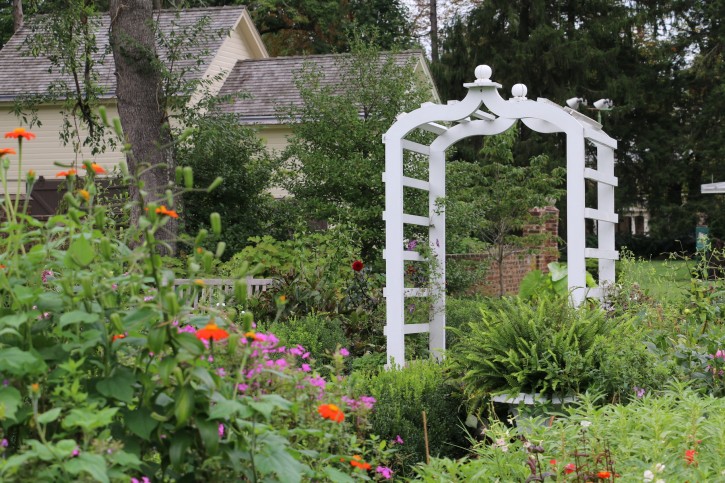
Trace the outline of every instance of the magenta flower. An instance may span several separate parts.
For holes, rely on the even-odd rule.
[[[219,424],[218,428],[218,432],[219,436],[220,439],[224,437],[225,429],[225,428],[224,424]]]
[[[341,356],[346,357],[350,355],[349,350],[345,348],[341,348],[339,352]]]
[[[393,441],[394,444],[400,444],[400,445],[404,444],[404,440],[402,439],[400,435],[396,435],[396,437]]]
[[[387,479],[391,479],[392,477],[393,472],[390,468],[382,466],[379,466],[376,468],[376,472],[382,475],[383,478]]]

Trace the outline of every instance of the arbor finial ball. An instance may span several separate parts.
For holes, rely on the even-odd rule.
[[[520,83],[513,86],[512,87],[511,92],[513,96],[518,98],[522,98],[526,97],[527,92],[527,88],[526,85]]]
[[[476,67],[474,72],[477,80],[490,80],[492,73],[492,68],[487,65],[480,65]]]

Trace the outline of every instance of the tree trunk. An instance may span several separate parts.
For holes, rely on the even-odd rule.
[[[171,139],[169,129],[165,122],[165,111],[163,103],[162,79],[159,69],[154,65],[157,59],[152,12],[152,0],[110,0],[111,42],[116,69],[118,109],[123,130],[131,149],[127,157],[130,172],[138,175],[143,187],[130,185],[129,192],[134,204],[131,215],[130,226],[137,226],[141,210],[141,202],[157,201],[161,203],[172,175],[174,166],[170,148]],[[157,233],[156,238],[169,244],[173,254],[178,225],[170,218],[162,232]]]
[[[437,10],[437,0],[430,0],[430,29],[431,51],[431,59],[433,63],[437,63],[439,61],[438,40],[438,33]]]
[[[13,24],[14,32],[16,32],[22,28],[24,21],[23,11],[22,4],[22,0],[12,0],[12,6]]]

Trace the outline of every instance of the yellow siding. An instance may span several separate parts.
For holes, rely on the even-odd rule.
[[[35,170],[38,176],[55,179],[55,174],[64,169],[55,165],[54,162],[75,163],[77,168],[82,167],[82,161],[88,159],[99,164],[110,171],[123,158],[123,154],[119,152],[106,152],[100,155],[92,156],[89,148],[83,147],[80,155],[75,154],[71,145],[63,146],[58,135],[62,128],[63,119],[60,106],[44,106],[38,109],[38,117],[42,125],[34,127],[31,131],[37,137],[33,140],[23,142],[23,173],[31,169]],[[0,133],[4,134],[20,126],[20,122],[10,110],[10,105],[4,103],[0,108]],[[10,155],[11,167],[9,175],[10,179],[17,179],[17,155]],[[17,151],[17,140],[3,138],[1,146],[13,148]],[[108,106],[107,111],[110,119],[119,116],[115,106]]]
[[[238,29],[232,29],[228,38],[227,36],[204,74],[204,78],[211,78],[217,75],[221,74],[220,78],[213,82],[209,87],[210,93],[215,96],[221,88],[226,78],[238,60],[245,60],[253,57],[245,39],[243,38]],[[198,100],[196,94],[191,102],[193,103]]]
[[[260,130],[258,134],[265,144],[269,153],[275,156],[279,155],[285,148],[288,144],[288,138],[291,134],[291,129],[287,126],[265,126],[260,128]],[[279,187],[272,187],[270,190],[271,194],[276,198],[283,198],[289,195],[287,191]]]

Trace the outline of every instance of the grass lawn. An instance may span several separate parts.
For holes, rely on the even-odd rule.
[[[622,273],[617,275],[638,283],[646,293],[660,300],[672,300],[681,296],[690,284],[690,273],[688,267],[694,267],[694,261],[672,260],[640,260],[634,261],[626,260],[618,263],[622,264]]]

